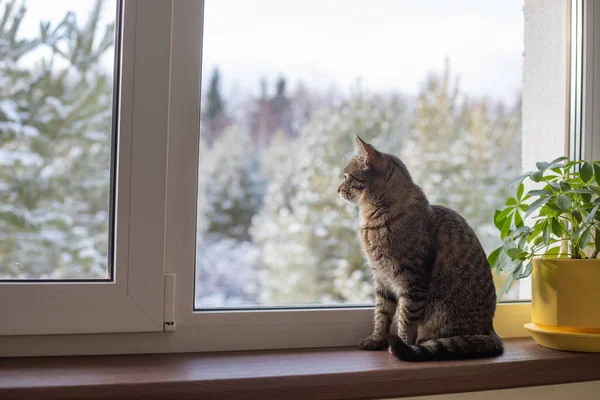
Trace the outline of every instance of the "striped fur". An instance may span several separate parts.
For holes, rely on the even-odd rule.
[[[373,274],[376,296],[373,333],[358,344],[361,349],[378,350],[390,347],[390,351],[401,359],[412,360],[431,360],[482,357],[502,354],[502,343],[493,330],[492,322],[496,301],[491,271],[484,251],[474,231],[459,214],[445,207],[430,204],[421,189],[413,181],[406,167],[397,157],[382,153],[356,136],[355,141],[356,155],[344,169],[345,177],[338,190],[341,197],[359,206],[361,227],[359,233],[360,242]],[[394,321],[397,325],[390,337]]]
[[[404,361],[427,361],[454,360],[478,358],[500,356],[503,352],[503,343],[493,330],[489,335],[473,335],[461,336],[433,339],[421,342],[415,345],[408,345],[396,335],[392,334],[388,336],[389,348],[389,352]]]

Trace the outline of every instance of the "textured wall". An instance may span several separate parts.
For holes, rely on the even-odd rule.
[[[525,24],[524,80],[523,85],[523,138],[522,157],[524,170],[535,169],[535,162],[565,155],[565,139],[567,100],[568,20],[568,0],[526,0],[524,8]]]

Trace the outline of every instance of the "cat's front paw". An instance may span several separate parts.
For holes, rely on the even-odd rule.
[[[363,339],[359,343],[359,348],[362,350],[382,350],[388,348],[388,340],[384,337],[382,338],[371,335]]]

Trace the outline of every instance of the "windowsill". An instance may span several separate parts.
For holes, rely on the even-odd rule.
[[[506,354],[499,358],[456,362],[406,363],[397,360],[386,351],[376,352],[359,351],[355,348],[339,348],[246,352],[59,357],[3,359],[0,363],[0,398],[7,400],[14,397],[33,399],[38,398],[167,398],[172,399],[184,397],[242,399],[310,399],[318,397],[324,399],[355,399],[400,397],[465,392],[600,380],[600,354],[558,352],[538,346],[530,339],[510,339],[506,343]]]

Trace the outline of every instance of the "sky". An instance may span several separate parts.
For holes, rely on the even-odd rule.
[[[350,90],[360,80],[361,87],[374,92],[398,91],[410,95],[415,95],[429,72],[442,72],[446,57],[450,60],[452,73],[460,77],[461,88],[469,94],[513,101],[522,85],[523,43],[523,0],[368,0],[224,0],[206,0],[205,7],[203,82],[208,82],[208,76],[217,65],[221,70],[225,94],[258,93],[260,79],[265,78],[273,86],[276,79],[283,74],[293,88],[300,80],[312,89],[325,90],[334,87],[342,91]],[[82,22],[92,7],[94,0],[27,0],[29,7],[22,31],[28,35],[36,35],[40,20],[60,21],[67,10],[73,11]],[[116,0],[106,0],[102,22],[114,20]],[[110,56],[105,62],[111,67],[112,60]]]
[[[238,86],[241,91],[251,90],[258,91],[260,76],[273,83],[279,75],[284,75],[292,82],[302,80],[314,87],[325,88],[334,85],[342,89],[350,88],[360,77],[361,87],[375,91],[397,90],[410,94],[415,94],[429,71],[443,71],[445,57],[450,59],[452,71],[460,76],[461,87],[471,94],[514,100],[521,87],[522,79],[523,29],[523,0],[490,1],[486,0],[320,0],[206,0],[205,7],[203,81],[215,66],[220,66],[225,86]]]

